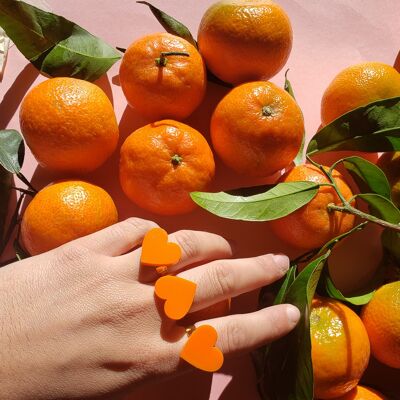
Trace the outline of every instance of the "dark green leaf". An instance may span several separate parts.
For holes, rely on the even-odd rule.
[[[384,220],[390,223],[395,224],[400,224],[400,211],[391,201],[384,197],[377,194],[358,194],[356,197],[363,199],[369,206],[370,213],[376,217]]]
[[[271,385],[273,393],[272,399],[281,400],[313,400],[313,374],[311,356],[310,321],[309,322],[311,302],[315,292],[319,279],[327,258],[329,257],[330,251],[327,253],[319,257],[307,265],[290,286],[283,301],[297,306],[301,312],[301,318],[297,326],[290,334],[283,338],[272,344],[269,350],[267,364],[267,375],[265,381],[265,385]],[[268,391],[267,387],[264,391]]]
[[[372,299],[375,289],[373,288],[369,288],[362,294],[351,296],[344,296],[339,289],[336,288],[333,282],[329,273],[329,269],[325,268],[322,278],[322,282],[321,282],[325,289],[329,297],[352,304],[358,306],[366,304]]]
[[[352,176],[355,180],[360,190],[365,193],[376,193],[390,200],[391,198],[391,189],[387,178],[383,171],[376,165],[360,157],[353,156],[345,158],[342,160],[346,169],[350,172]]]
[[[240,196],[233,196],[223,192],[216,193],[196,192],[191,193],[192,199],[201,207],[214,214],[225,218],[252,221],[265,221],[277,219],[287,215],[302,207],[314,198],[318,191],[319,185],[312,182],[294,182],[280,183],[264,193],[246,197]]]
[[[171,16],[162,11],[146,1],[137,1],[137,3],[143,4],[148,6],[153,14],[164,28],[168,32],[175,35],[183,38],[192,44],[197,48],[197,44],[190,31],[186,26]]]
[[[22,164],[24,151],[23,152],[24,144],[21,134],[15,130],[0,130],[0,164],[8,171],[12,173],[17,174],[20,172]]]
[[[278,292],[276,296],[273,304],[275,305],[282,304],[287,295],[288,290],[294,281],[295,281],[296,275],[297,266],[291,266],[286,275]]]
[[[259,309],[267,307],[271,305],[270,298],[270,294],[274,291],[274,287],[279,288],[272,305],[282,304],[286,296],[287,290],[295,280],[297,266],[292,265],[285,276],[285,277],[271,285],[268,285],[262,288],[259,295]],[[263,398],[266,397],[262,383],[265,376],[265,368],[269,350],[271,344],[268,344],[259,348],[252,352],[252,356],[256,371],[257,379],[259,383],[258,388],[262,392]]]
[[[43,73],[52,77],[59,76],[69,76],[92,81],[97,79],[107,71],[121,56],[115,49],[74,23],[61,16],[45,11],[21,1],[13,0],[1,0],[0,5],[0,25],[25,57]]]
[[[331,123],[320,130],[311,140],[308,146],[307,154],[314,154],[328,151],[345,150],[355,150],[371,152],[400,150],[400,97],[377,101],[351,111],[343,115]]]
[[[386,228],[383,232],[381,238],[382,244],[385,249],[391,254],[399,265],[400,265],[400,233],[388,228]]]
[[[4,240],[5,233],[6,229],[6,220],[8,212],[8,209],[11,192],[12,178],[12,174],[4,168],[0,166],[0,249],[3,249],[5,245]],[[0,147],[1,150],[1,144]]]

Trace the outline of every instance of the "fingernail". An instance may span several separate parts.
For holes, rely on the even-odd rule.
[[[296,325],[300,318],[300,312],[298,308],[292,305],[288,305],[286,309],[287,314],[289,321]]]
[[[274,261],[276,264],[281,270],[284,275],[288,270],[290,265],[290,261],[288,257],[286,255],[282,254],[274,254],[273,257]]]

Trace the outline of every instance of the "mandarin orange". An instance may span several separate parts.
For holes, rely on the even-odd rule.
[[[129,104],[143,115],[154,120],[158,120],[166,118],[183,119],[187,117],[197,108],[204,98],[207,80],[205,67],[202,57],[196,48],[186,40],[168,33],[157,33],[142,37],[131,44],[125,52],[120,68],[120,80],[122,89]]]
[[[277,4],[269,0],[224,0],[213,4],[205,13],[201,21],[198,32],[198,42],[199,48],[210,70],[223,81],[235,84],[259,80],[267,80],[279,72],[288,59],[292,46],[292,30],[290,21],[284,10]]]
[[[119,136],[119,130],[112,104],[105,93],[96,84],[73,78],[52,78],[41,83],[30,90],[23,100],[20,110],[20,123],[23,136],[35,157],[42,166],[56,171],[83,172],[92,171],[104,163],[114,151],[117,145]]]
[[[295,157],[300,147],[304,131],[304,122],[301,110],[295,101],[289,94],[272,83],[259,81],[243,84],[230,91],[218,104],[211,119],[211,134],[213,147],[224,163],[239,173],[253,176],[266,177],[288,166]]]
[[[28,205],[23,215],[21,226],[21,236],[24,247],[32,256],[55,248],[70,241],[97,231],[118,222],[118,213],[115,205],[111,197],[104,189],[84,181],[74,180],[68,180],[55,183],[40,190]]]
[[[314,378],[314,393],[316,398],[325,399],[331,399],[343,395],[351,390],[357,385],[369,362],[370,348],[368,336],[364,326],[358,315],[348,307],[338,301],[332,299],[316,297],[312,303],[310,318],[311,344],[312,350],[312,359]]]
[[[120,165],[120,182],[123,190],[129,199],[144,209],[158,214],[167,215],[183,214],[192,211],[196,206],[190,197],[190,192],[203,190],[209,185],[214,175],[215,167],[213,154],[206,140],[198,131],[183,123],[171,120],[164,120],[149,124],[133,132],[126,140],[121,148]]]
[[[307,204],[287,216],[270,222],[270,225],[274,233],[283,241],[296,248],[307,250],[321,247],[332,238],[348,231],[353,227],[355,219],[354,215],[342,213],[337,211],[332,212],[328,210],[327,206],[331,203],[341,206],[341,201],[333,188],[328,186],[324,186],[319,188],[316,196]],[[310,164],[298,165],[281,177],[280,182],[310,181],[317,183],[329,183],[328,179],[319,168]],[[346,200],[349,200],[353,195],[351,190],[338,171],[334,170],[333,175],[336,184]]]

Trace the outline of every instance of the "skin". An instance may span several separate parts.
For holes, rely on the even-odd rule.
[[[99,399],[119,399],[124,393],[131,392],[140,385],[192,369],[190,365],[179,359],[179,354],[187,339],[183,326],[164,317],[161,304],[154,296],[154,283],[158,276],[151,267],[139,267],[141,248],[132,249],[141,243],[146,232],[157,225],[149,221],[132,218],[43,254],[6,266],[0,270],[0,371],[2,400]],[[274,282],[284,275],[289,265],[288,257],[280,255],[266,255],[248,259],[232,259],[232,249],[228,241],[215,234],[192,231],[179,231],[170,235],[169,240],[180,244],[183,254],[179,263],[170,268],[170,272],[197,283],[197,290],[191,311],[198,311],[223,300]],[[248,314],[234,315],[199,321],[195,325],[210,324],[218,331],[217,345],[226,357],[247,351],[285,335],[295,326],[299,318],[299,310],[292,305],[279,305]]]

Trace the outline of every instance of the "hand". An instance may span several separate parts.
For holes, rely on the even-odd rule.
[[[165,318],[156,306],[153,285],[158,276],[151,268],[140,267],[141,248],[131,251],[140,244],[146,232],[157,225],[149,221],[132,218],[46,253],[6,266],[0,270],[0,367],[1,399],[6,400],[112,398],[150,380],[190,369],[190,365],[179,359],[179,354],[187,339],[182,326]],[[284,275],[289,265],[287,257],[270,255],[245,259],[229,259],[232,255],[231,245],[223,238],[210,232],[179,231],[169,236],[169,240],[179,244],[183,253],[181,261],[169,270],[198,284],[191,312],[271,283]],[[248,314],[226,316],[197,322],[196,326],[207,324],[214,326],[218,333],[217,345],[227,357],[235,353],[248,351],[288,333],[296,325],[300,312],[292,305],[279,305]]]

